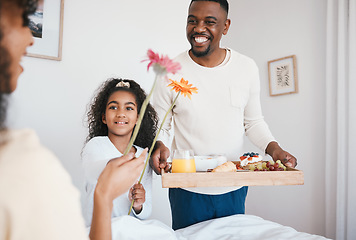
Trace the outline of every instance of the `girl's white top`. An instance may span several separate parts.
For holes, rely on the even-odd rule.
[[[122,156],[124,154],[120,153],[107,136],[93,137],[85,146],[82,153],[82,164],[84,168],[85,180],[85,191],[83,213],[87,227],[91,225],[93,210],[93,202],[94,192],[97,182],[97,180],[108,162],[112,159]],[[135,213],[133,208],[130,215],[134,216],[140,219],[145,219],[149,217],[152,211],[152,170],[148,164],[141,182],[146,192],[145,200],[142,211],[138,214]],[[113,208],[112,217],[127,215],[131,204],[131,202],[128,197],[129,191],[128,191],[120,196],[113,201]],[[139,147],[135,146],[137,150],[136,155],[138,157],[142,153],[143,149]]]

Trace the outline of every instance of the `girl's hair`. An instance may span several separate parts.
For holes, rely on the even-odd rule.
[[[108,130],[107,125],[102,122],[102,117],[106,110],[106,106],[109,98],[114,92],[119,91],[124,91],[132,93],[135,97],[137,105],[137,113],[139,114],[141,107],[143,103],[146,98],[146,94],[144,90],[135,81],[131,80],[123,79],[111,78],[104,82],[97,90],[95,96],[92,100],[89,109],[87,113],[89,133],[87,137],[86,142],[87,142],[94,137],[99,136],[108,136]],[[141,125],[140,129],[134,144],[143,148],[150,147],[153,141],[157,129],[158,119],[157,114],[151,104],[148,104]],[[129,83],[129,87],[115,87],[121,81],[125,83]]]

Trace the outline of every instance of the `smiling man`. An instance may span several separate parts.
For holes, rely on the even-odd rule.
[[[209,155],[224,154],[228,160],[237,160],[245,151],[243,147],[245,133],[261,151],[270,155],[275,160],[282,159],[287,166],[296,167],[296,158],[281,148],[272,135],[263,117],[260,104],[260,85],[258,68],[252,59],[229,48],[220,46],[222,36],[227,34],[231,23],[228,17],[229,6],[227,0],[192,0],[189,6],[186,29],[187,38],[192,48],[175,58],[182,66],[181,73],[170,77],[175,80],[183,78],[198,88],[199,93],[193,96],[191,100],[184,98],[179,98],[170,114],[157,143],[155,151],[152,156],[151,165],[158,175],[161,169],[169,170],[165,160],[169,157],[169,149],[165,146],[169,143],[171,126],[171,120],[173,120],[174,132],[171,150],[180,149],[192,149],[195,155]],[[247,193],[247,187],[236,187],[214,188],[193,188],[185,189],[175,188],[169,189],[169,197],[172,214],[172,227],[176,230],[206,220],[237,214],[245,214],[245,200]],[[167,88],[165,81],[159,81],[154,94],[153,103],[161,121],[175,98],[174,93]]]
[[[224,60],[225,56],[226,50],[220,47],[220,41],[222,36],[227,34],[230,24],[230,19],[227,19],[227,4],[225,8],[221,8],[218,3],[213,3],[206,1],[196,2],[191,3],[189,10],[186,29],[187,34],[187,38],[191,45],[191,48],[189,54],[193,61],[203,66],[212,67],[216,66]],[[219,11],[215,10],[219,7]]]

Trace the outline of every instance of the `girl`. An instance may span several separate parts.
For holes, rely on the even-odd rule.
[[[84,209],[84,214],[87,226],[91,224],[93,209],[93,197],[96,184],[99,176],[110,160],[120,157],[125,150],[129,142],[137,121],[142,104],[147,97],[144,91],[134,80],[126,80],[113,78],[104,82],[93,99],[89,110],[87,114],[89,129],[89,134],[86,140],[86,144],[82,153],[83,166],[85,171],[86,191]],[[126,193],[113,200],[113,206],[112,217],[127,215],[133,198],[134,200],[133,211],[129,214],[135,216],[141,219],[146,219],[151,214],[152,208],[151,198],[152,176],[152,171],[150,167],[147,167],[142,180],[142,184],[136,184]],[[156,112],[150,104],[147,107],[140,130],[132,148],[129,150],[138,156],[142,153],[143,148],[150,147],[153,141],[157,127],[157,119]]]

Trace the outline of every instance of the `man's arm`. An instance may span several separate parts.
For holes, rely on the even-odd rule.
[[[253,143],[272,157],[274,161],[280,160],[286,165],[290,167],[296,167],[297,161],[295,157],[289,153],[283,150],[275,140],[268,126],[263,117],[262,112],[260,100],[260,83],[258,67],[254,64],[251,68],[251,81],[249,99],[245,108],[244,114],[244,121],[246,133],[249,138]]]

